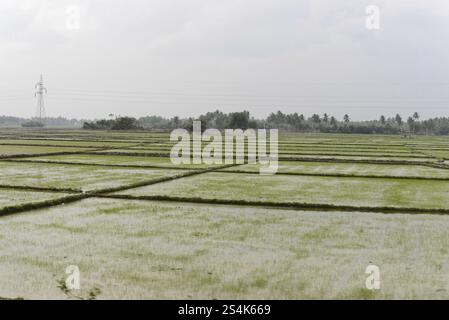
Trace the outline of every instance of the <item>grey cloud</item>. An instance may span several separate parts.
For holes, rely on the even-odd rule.
[[[310,1],[276,0],[178,0],[16,1],[5,0],[0,5],[0,66],[3,71],[0,86],[0,113],[28,116],[33,114],[34,104],[32,86],[42,71],[49,88],[47,106],[49,114],[73,117],[102,117],[111,112],[134,115],[154,114],[187,116],[218,108],[228,112],[245,108],[257,116],[263,116],[279,108],[286,112],[313,113],[330,113],[340,117],[348,111],[356,118],[372,118],[382,114],[420,112],[425,116],[443,115],[449,98],[447,94],[448,52],[449,5],[445,1],[433,0],[424,2],[416,0],[372,1],[349,0],[345,1],[326,0]],[[379,5],[381,12],[381,31],[368,31],[365,27],[365,7],[370,4]],[[66,9],[69,4],[78,4],[81,9],[81,29],[75,31],[65,28]]]

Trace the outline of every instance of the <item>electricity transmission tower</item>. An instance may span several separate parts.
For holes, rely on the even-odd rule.
[[[41,76],[40,74],[40,80],[35,86],[36,91],[35,92],[35,98],[37,95],[38,100],[37,101],[37,108],[36,117],[40,120],[38,121],[42,122],[42,118],[45,118],[44,94],[44,92],[47,93],[47,89],[44,87],[42,74]]]

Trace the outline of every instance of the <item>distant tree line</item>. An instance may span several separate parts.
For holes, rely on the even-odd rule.
[[[150,116],[142,117],[138,119],[124,116],[119,116],[113,119],[91,121],[89,122],[84,122],[83,127],[84,129],[103,130],[133,130],[137,129],[160,130],[170,130],[178,128],[184,128],[188,130],[192,130],[193,122],[195,120],[201,120],[203,129],[211,128],[222,129],[228,128],[233,129],[240,128],[244,129],[251,128],[258,128],[261,123],[251,117],[248,111],[230,113],[226,114],[220,111],[216,111],[214,112],[210,112],[197,118],[187,118],[181,119],[178,117],[174,117],[169,119],[158,116]]]
[[[219,129],[276,128],[283,131],[302,132],[345,133],[374,134],[398,134],[445,135],[449,134],[449,118],[443,117],[421,120],[419,114],[416,112],[404,119],[398,114],[394,117],[386,117],[382,114],[378,120],[352,121],[347,113],[340,119],[326,113],[322,115],[314,114],[308,117],[297,113],[286,114],[280,111],[271,114],[265,119],[255,119],[248,111],[225,113],[218,110],[213,112],[209,112],[196,118],[166,118],[158,116],[148,116],[139,118],[125,117],[120,116],[112,119],[85,122],[82,128],[101,130],[128,130],[135,129],[158,130],[164,131],[179,128],[192,129],[193,120],[202,120],[202,129],[213,128]]]
[[[68,127],[75,128],[82,127],[86,129],[99,130],[153,130],[166,131],[178,128],[192,129],[193,119],[202,120],[202,129],[213,128],[219,129],[276,128],[284,131],[299,132],[347,133],[382,134],[405,134],[428,135],[449,135],[449,117],[440,117],[422,120],[417,112],[403,118],[400,114],[393,117],[380,116],[377,120],[355,121],[347,114],[340,119],[328,114],[313,114],[307,117],[302,114],[294,113],[289,114],[279,111],[271,114],[265,119],[255,119],[248,111],[224,113],[219,110],[201,115],[197,118],[181,118],[177,117],[167,118],[156,116],[149,116],[138,118],[110,115],[109,119],[89,121],[59,117],[42,119],[47,127]],[[8,116],[0,116],[0,126],[20,126],[27,123],[30,119]]]
[[[280,111],[273,113],[265,120],[268,127],[276,127],[288,131],[311,132],[341,133],[378,134],[401,134],[408,135],[412,134],[429,135],[445,135],[449,134],[449,117],[443,117],[421,120],[419,114],[415,112],[404,120],[398,113],[393,117],[386,117],[382,114],[378,120],[352,121],[347,113],[344,115],[341,121],[332,116],[325,113],[321,116],[317,114],[313,114],[310,118],[306,118],[302,115],[295,114],[284,114]]]
[[[50,117],[42,119],[46,126],[57,127],[63,127],[78,128],[82,127],[84,120],[69,119],[62,117]],[[36,122],[39,120],[35,118],[29,119],[25,118],[9,116],[0,116],[0,126],[6,127],[10,126],[11,127],[16,127],[30,123]]]
[[[135,118],[129,117],[118,117],[114,119],[104,120],[100,120],[88,122],[84,122],[83,127],[84,129],[99,130],[131,130],[144,129]]]

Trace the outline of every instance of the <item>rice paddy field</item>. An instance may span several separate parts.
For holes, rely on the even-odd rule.
[[[259,165],[248,164],[234,165],[174,165],[168,156],[173,145],[168,133],[40,129],[0,129],[0,298],[22,299],[449,299],[449,138],[420,136],[411,138],[396,136],[280,133],[279,150],[279,168],[276,175],[259,175]],[[67,290],[63,285],[68,265],[77,265],[80,271],[80,290]],[[365,268],[373,264],[380,268],[380,290],[367,290]]]

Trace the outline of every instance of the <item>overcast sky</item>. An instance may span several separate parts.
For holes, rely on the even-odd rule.
[[[264,117],[273,111],[296,112],[307,115],[329,113],[341,118],[347,112],[353,119],[374,119],[381,114],[391,116],[398,112],[405,116],[417,111],[424,117],[449,116],[449,0],[370,0],[97,0],[93,1],[37,0],[1,0],[0,7],[0,114],[30,117],[35,114],[34,86],[42,72],[48,92],[46,99],[47,115],[83,118],[104,118],[110,113],[134,116],[152,115],[173,116],[193,116],[217,109],[227,112],[247,109],[256,117]],[[380,29],[369,30],[366,26],[368,4],[380,8]]]

